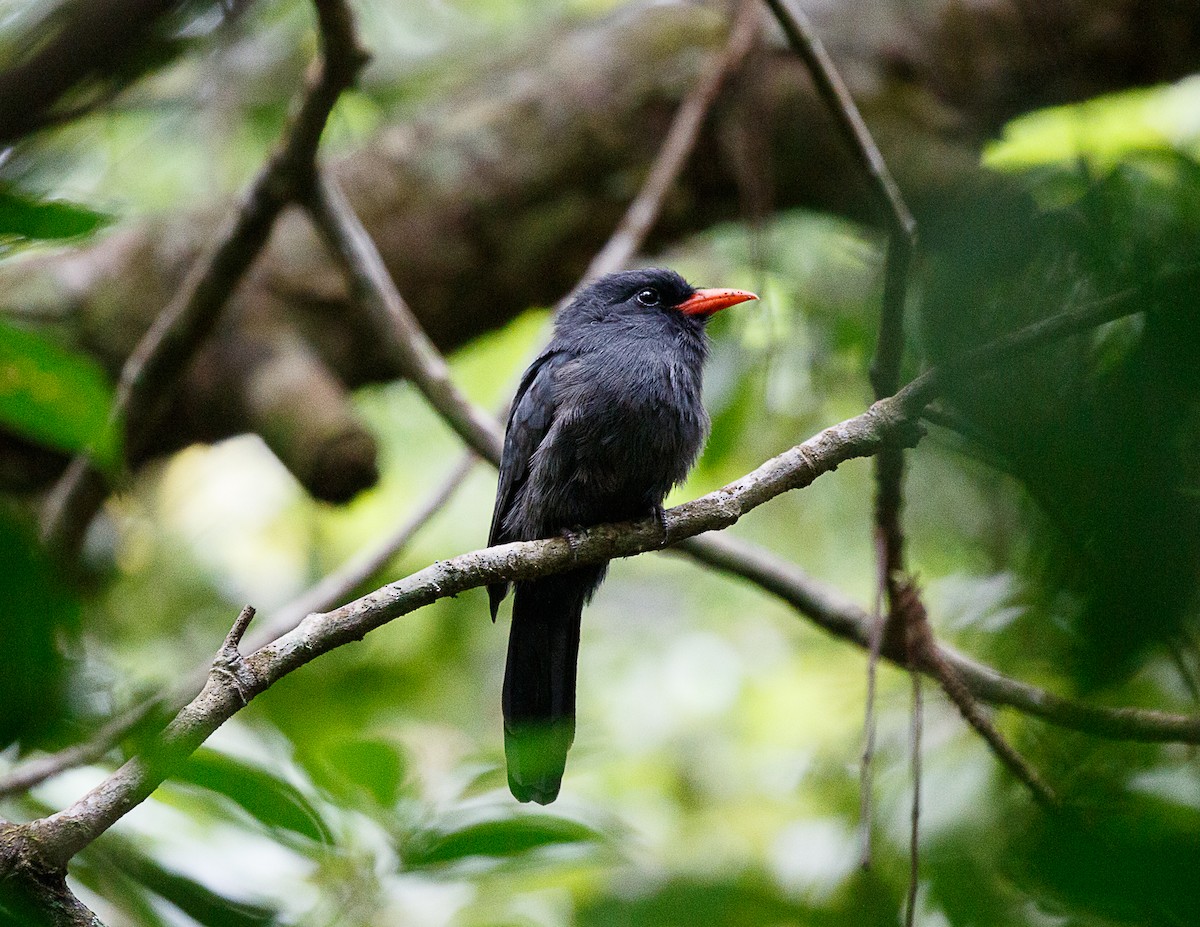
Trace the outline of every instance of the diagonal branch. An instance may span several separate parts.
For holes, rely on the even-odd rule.
[[[258,648],[267,644],[293,629],[309,614],[338,605],[375,575],[407,546],[411,540],[451,499],[478,463],[475,453],[467,452],[443,482],[420,507],[392,532],[376,543],[365,548],[337,569],[325,576],[275,612],[248,638],[252,647]]]
[[[758,12],[755,0],[744,0],[740,5],[727,43],[682,102],[641,188],[603,248],[595,255],[572,294],[591,281],[626,267],[641,247],[658,219],[667,194],[674,185],[693,151],[704,123],[720,90],[728,78],[739,66],[749,51],[758,30]]]
[[[49,869],[63,869],[72,857],[150,795],[172,770],[219,726],[275,682],[324,653],[351,642],[393,620],[443,598],[495,582],[525,580],[661,548],[664,524],[654,517],[637,522],[596,526],[578,534],[572,542],[560,538],[505,544],[442,561],[327,613],[308,615],[296,629],[237,662],[236,675],[226,671],[224,649],[200,694],[166,727],[153,754],[135,756],[72,806],[54,815],[20,826]],[[887,441],[914,443],[921,437],[915,419],[920,410],[903,394],[877,403],[860,415],[825,430],[777,456],[727,486],[664,513],[668,536],[680,539],[728,527],[755,508],[788,491],[800,489],[849,460],[873,455]]]
[[[296,629],[237,662],[236,673],[213,670],[200,694],[166,727],[154,755],[135,756],[79,801],[56,815],[9,828],[5,839],[27,841],[50,871],[62,870],[73,856],[153,792],[179,762],[245,704],[287,674],[336,647],[362,638],[369,631],[444,597],[495,582],[527,579],[660,548],[663,528],[656,518],[634,523],[594,526],[569,543],[563,539],[520,542],[473,552],[440,562],[327,613],[309,615]],[[887,442],[914,443],[921,437],[916,418],[937,392],[937,373],[932,370],[889,399],[773,458],[734,483],[666,512],[666,526],[671,536],[682,539],[728,527],[752,509],[790,490],[803,488],[849,459],[872,456]],[[1114,712],[1076,706],[1043,693],[1030,699],[1030,689],[976,665],[962,675],[985,678],[998,703],[1019,705],[1022,693],[1032,713],[1068,717],[1089,716],[1101,730],[1123,724],[1136,739],[1200,741],[1200,721],[1153,713]],[[858,623],[865,636],[867,618]],[[1048,337],[1044,326],[1038,338]]]
[[[448,478],[423,505],[395,530],[348,561],[262,620],[246,636],[247,646],[257,649],[292,629],[308,614],[337,605],[381,570],[384,565],[399,554],[414,536],[452,497],[479,458],[468,452]],[[0,798],[21,793],[69,769],[99,761],[118,743],[153,715],[165,716],[178,711],[202,688],[207,674],[207,667],[187,676],[186,681],[153,694],[123,710],[81,743],[21,763],[0,778]]]
[[[1136,312],[1137,291],[1127,290],[1020,329],[922,375],[905,388],[906,402],[922,416],[939,393],[943,379],[969,371],[984,373],[1023,351],[1088,330]],[[1115,714],[1103,709],[1078,708],[1040,690],[1029,689],[1024,696],[1011,694],[1022,685],[978,664],[972,664],[978,672],[966,672],[968,686],[979,698],[1041,716],[1038,705],[1052,705],[1053,722],[1119,739],[1179,740],[1188,742],[1189,719],[1168,715],[1165,729],[1149,715],[1132,715],[1127,719],[1118,708]],[[23,791],[71,767],[99,759],[146,716],[165,704],[181,708],[185,702],[164,693],[121,714],[85,743],[20,765],[0,780],[0,796]],[[790,601],[814,621],[839,635],[855,641],[855,634],[828,616],[838,613],[838,606],[822,606],[820,593]],[[758,573],[751,560],[732,570],[785,598],[797,595],[794,583],[787,593],[780,592],[770,574]],[[318,593],[319,585],[282,610],[290,622],[297,622],[311,608],[325,607],[338,597],[302,604],[310,593]],[[705,562],[713,562],[715,538],[706,538],[680,545],[680,549]],[[1001,681],[1000,690],[981,692],[978,671]],[[278,615],[266,625],[274,634],[284,630],[284,621]],[[182,687],[185,699],[203,683],[199,679],[190,687]],[[1187,268],[1170,276],[1195,276],[1198,268]],[[415,517],[413,531],[424,519],[424,510]],[[254,636],[257,643],[265,636],[265,630]],[[953,663],[963,673],[962,665]]]
[[[877,399],[894,392],[899,383],[903,339],[902,326],[906,284],[916,237],[916,222],[870,131],[833,61],[803,13],[795,9],[785,0],[765,0],[783,31],[791,48],[805,63],[822,101],[873,190],[877,204],[889,230],[889,244],[886,264],[883,309],[871,376]]]
[[[145,435],[159,402],[172,391],[206,337],[212,332],[228,299],[265,244],[279,214],[311,185],[319,140],[332,108],[368,58],[357,42],[351,11],[342,0],[315,0],[321,40],[321,57],[281,144],[254,181],[239,208],[219,234],[211,250],[194,265],[175,297],[150,327],[124,365],[110,412],[110,427],[123,429],[127,458]],[[74,458],[48,498],[42,526],[43,540],[51,549],[73,553],[107,492],[106,481],[84,454]]]
[[[912,584],[906,583],[901,590],[903,612],[909,616],[906,621],[908,640],[906,644],[909,662],[915,677],[920,670],[933,676],[967,722],[984,740],[999,759],[1026,787],[1037,802],[1050,811],[1059,807],[1059,797],[1041,776],[999,732],[988,716],[983,712],[974,696],[954,667],[940,655],[923,603]]]
[[[452,379],[447,362],[425,333],[399,292],[371,238],[334,180],[323,171],[317,178],[305,203],[308,212],[330,251],[339,262],[379,336],[385,340],[387,351],[402,371],[465,443],[484,458],[498,457],[502,448],[502,435],[492,417],[466,399]]]

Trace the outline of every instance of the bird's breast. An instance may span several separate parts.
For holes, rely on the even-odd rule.
[[[607,358],[607,363],[597,365],[588,381],[576,383],[567,406],[574,409],[572,438],[583,475],[629,492],[644,486],[665,491],[686,475],[706,435],[709,421],[702,404],[699,364],[694,369],[679,358],[663,352],[630,352],[625,356]]]

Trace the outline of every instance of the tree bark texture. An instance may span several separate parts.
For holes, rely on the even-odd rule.
[[[549,305],[572,286],[636,192],[680,99],[727,36],[728,20],[712,5],[661,4],[627,6],[596,22],[550,28],[534,42],[411,121],[394,124],[333,168],[402,293],[438,347],[450,351],[532,305]],[[941,0],[888,7],[839,1],[814,10],[814,19],[916,215],[968,190],[994,182],[979,167],[980,148],[1011,117],[1037,107],[1180,77],[1200,67],[1200,5],[1172,0]],[[224,321],[196,360],[147,448],[146,456],[247,431],[260,433],[314,496],[345,499],[373,475],[373,443],[347,401],[347,389],[396,376],[338,270],[301,214],[293,211],[279,223],[267,248],[227,308]],[[769,28],[717,102],[693,159],[663,212],[652,248],[728,219],[805,206],[874,222],[871,193],[801,65]],[[153,317],[163,310],[228,206],[124,226],[78,251],[11,264],[0,273],[1,310],[17,318],[50,320],[115,373]],[[52,466],[17,440],[0,440],[0,476],[8,487],[34,483]],[[350,486],[343,474],[363,475]]]

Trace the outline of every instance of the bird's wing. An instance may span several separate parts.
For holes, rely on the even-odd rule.
[[[547,348],[526,370],[513,401],[506,430],[493,517],[489,534],[489,546],[520,539],[506,536],[504,522],[528,476],[531,458],[550,429],[554,411],[552,375],[562,352]],[[508,583],[489,585],[493,621],[500,603],[508,591]]]

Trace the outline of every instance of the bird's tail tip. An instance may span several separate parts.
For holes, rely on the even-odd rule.
[[[574,737],[574,718],[565,718],[546,723],[505,723],[505,750],[507,763],[509,788],[515,798],[522,803],[531,801],[544,805],[552,803],[558,796],[565,769],[567,754]]]

